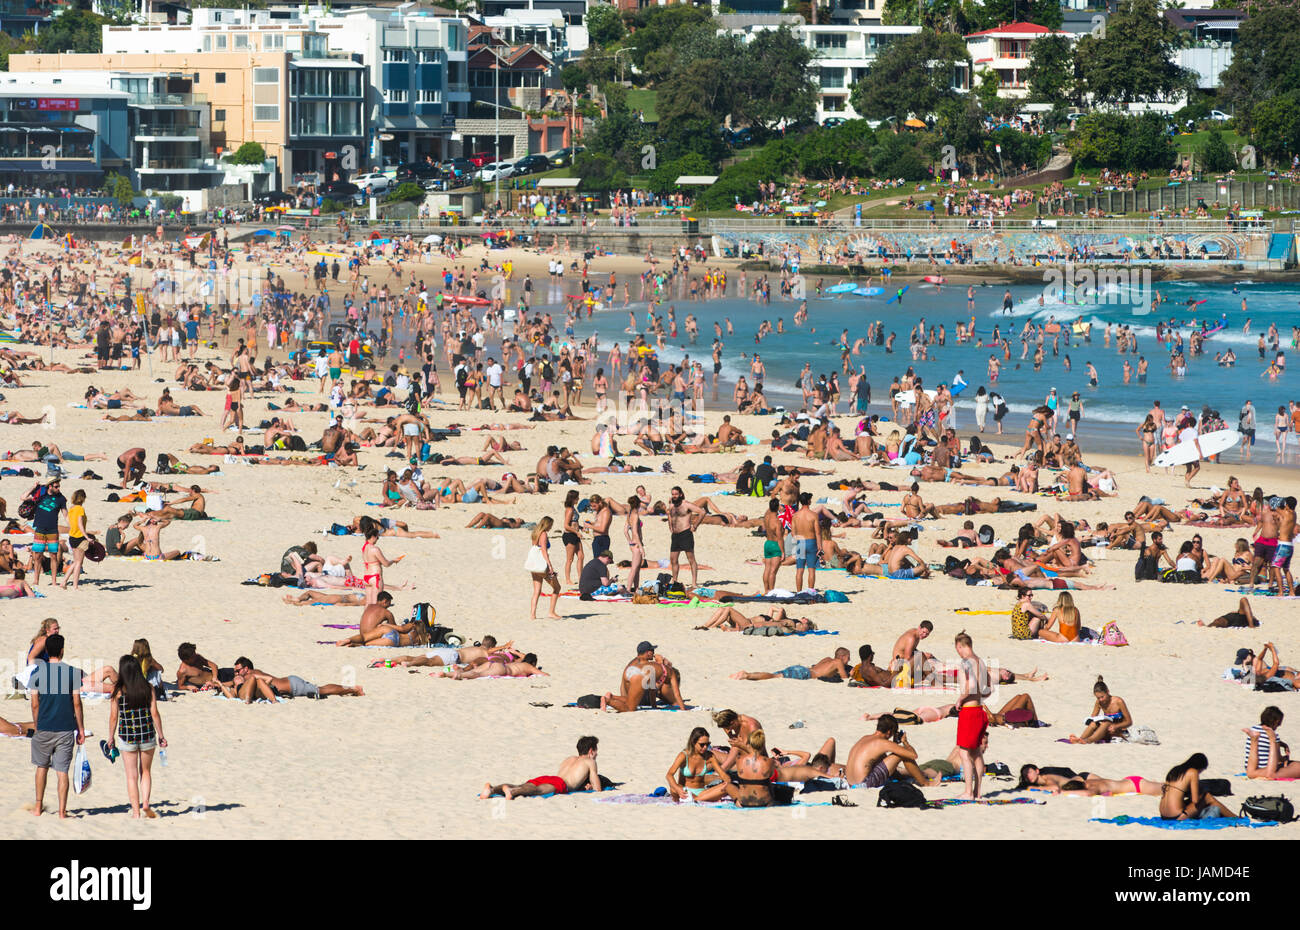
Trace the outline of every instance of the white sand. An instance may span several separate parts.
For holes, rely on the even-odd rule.
[[[190,548],[195,532],[219,562],[166,564],[111,560],[87,569],[88,584],[78,593],[41,588],[47,598],[3,602],[0,654],[18,664],[42,617],[61,619],[70,659],[86,668],[116,661],[143,635],[172,678],[178,642],[188,640],[223,667],[242,654],[272,674],[363,685],[368,696],[250,706],[195,694],[161,705],[171,765],[154,765],[154,805],[163,819],[139,825],[125,817],[125,779],[97,750],[109,717],[105,702],[87,704],[94,786],[71,802],[75,823],[31,817],[32,773],[25,740],[0,740],[0,797],[8,798],[12,838],[91,836],[366,838],[393,837],[818,837],[853,829],[911,837],[1121,838],[1165,836],[1153,830],[1091,824],[1089,817],[1156,814],[1154,797],[1050,798],[1045,805],[955,809],[919,816],[878,811],[873,790],[850,791],[856,811],[819,807],[744,812],[621,807],[582,796],[513,802],[477,800],[484,782],[520,781],[553,771],[584,733],[600,737],[600,770],[634,793],[654,790],[693,726],[714,728],[705,709],[734,708],[765,723],[769,746],[815,751],[828,735],[838,739],[841,759],[869,728],[861,713],[951,702],[953,694],[856,689],[816,682],[728,680],[736,669],[774,670],[870,642],[881,657],[903,630],[927,618],[937,627],[925,648],[951,660],[953,635],[965,628],[983,659],[1022,672],[1038,666],[1051,681],[1002,687],[991,704],[1027,690],[1050,729],[992,729],[989,760],[1069,766],[1115,778],[1136,774],[1155,780],[1194,751],[1208,754],[1211,778],[1242,771],[1244,735],[1266,703],[1292,708],[1289,696],[1257,694],[1219,679],[1237,648],[1275,640],[1285,662],[1300,660],[1299,602],[1255,598],[1261,631],[1209,630],[1174,623],[1234,610],[1238,598],[1219,587],[1133,583],[1131,552],[1099,561],[1093,578],[1118,590],[1075,593],[1086,626],[1117,620],[1132,644],[1124,649],[1011,641],[1008,616],[957,616],[955,608],[1008,610],[1012,594],[944,579],[892,583],[819,572],[819,585],[845,591],[852,603],[814,606],[803,612],[840,636],[763,639],[692,630],[708,610],[560,601],[565,621],[528,621],[527,532],[462,529],[481,504],[391,514],[442,539],[382,539],[387,556],[408,555],[387,577],[417,586],[394,594],[399,618],[418,600],[435,604],[437,619],[473,641],[488,633],[536,651],[550,678],[459,682],[364,665],[392,650],[347,650],[315,643],[345,635],[321,624],[358,622],[359,608],[294,608],[281,603],[281,591],[238,584],[277,565],[284,548],[312,538],[325,554],[360,556],[360,538],[319,536],[326,524],[368,512],[389,459],[367,448],[364,470],[227,465],[225,475],[177,479],[211,488],[209,511],[231,522],[177,523],[163,533],[164,548]],[[205,419],[107,424],[99,411],[66,409],[91,382],[108,389],[130,387],[152,407],[161,388],[142,373],[32,374],[24,389],[5,389],[6,407],[31,415],[51,404],[56,426],[0,427],[0,447],[17,449],[38,438],[84,454],[146,447],[150,469],[161,450],[184,455],[188,445],[213,434],[223,395],[172,393],[209,411]],[[701,710],[608,715],[560,707],[583,693],[611,690],[640,639],[649,639],[683,671],[685,695]],[[1073,746],[1054,742],[1078,731],[1092,706],[1091,686],[1098,673],[1159,736],[1161,746]],[[745,531],[704,525],[696,535],[703,582],[754,591],[762,542]],[[1116,470],[1122,494],[1103,503],[1061,504],[1060,513],[1095,521],[1118,518],[1143,492],[1182,504],[1182,478],[1144,474],[1137,458],[1088,457]],[[582,490],[625,499],[640,482],[659,500],[690,471],[732,469],[745,454],[672,457],[676,475],[604,476]],[[548,443],[587,449],[591,424],[578,421],[505,434],[527,448],[507,455],[513,471],[530,472]],[[1289,472],[1208,464],[1195,484],[1220,486],[1234,472],[1246,488],[1295,489]],[[923,760],[949,754],[956,724],[945,721],[908,730]],[[101,532],[124,507],[104,502],[103,482],[66,481],[63,492],[86,487],[89,526]],[[533,519],[561,515],[562,490],[492,510]],[[917,550],[933,563],[947,555],[933,541],[953,535],[963,516],[928,523]],[[1233,780],[1233,805],[1252,793],[1284,793],[1300,803],[1297,787]],[[667,557],[668,532],[662,517],[646,520],[649,557]],[[835,474],[906,483],[905,472],[839,464]],[[1208,551],[1228,555],[1239,531],[1202,529]],[[475,431],[436,448],[446,454],[476,454],[484,435]],[[432,412],[433,425],[502,419],[502,414]],[[938,504],[962,499],[971,489],[927,484],[921,493]],[[8,477],[0,486],[12,512],[33,481]],[[977,517],[1011,540],[1024,515]],[[428,475],[501,476],[495,467],[427,468]],[[1191,833],[1196,837],[1279,838],[1286,830]],[[723,497],[724,508],[760,515],[764,500]],[[318,438],[325,416],[296,414],[308,440]],[[0,704],[5,719],[27,720],[30,705],[18,700]],[[850,530],[842,544],[865,552],[870,530]],[[766,436],[771,421],[733,417],[745,431]],[[113,461],[68,465],[114,478]],[[249,421],[264,417],[268,395],[250,402]],[[616,558],[626,557],[619,517],[613,533]],[[1192,532],[1176,528],[1165,536],[1173,549]],[[823,497],[826,479],[811,478],[804,487]],[[959,784],[926,792],[955,798]],[[1294,744],[1295,715],[1281,728]],[[685,484],[689,496],[719,488]],[[155,375],[169,377],[174,366],[155,364]],[[777,463],[807,460],[779,453]]]

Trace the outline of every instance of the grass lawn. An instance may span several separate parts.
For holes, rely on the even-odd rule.
[[[640,89],[629,89],[627,93],[627,103],[629,108],[633,110],[640,110],[644,115],[645,122],[659,122],[656,108],[657,98],[657,91],[642,88]]]

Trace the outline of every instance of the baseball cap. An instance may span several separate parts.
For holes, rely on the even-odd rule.
[[[642,641],[637,645],[636,654],[654,651],[657,647],[648,641]]]
[[[1249,656],[1253,655],[1252,651],[1246,648],[1241,648],[1237,650],[1235,659],[1233,665],[1241,665],[1246,659]]]
[[[1066,440],[1071,441],[1075,438],[1073,433],[1069,433],[1065,436]]]
[[[1185,410],[1183,411],[1189,410],[1188,406],[1184,404],[1184,405],[1181,406],[1181,410]]]

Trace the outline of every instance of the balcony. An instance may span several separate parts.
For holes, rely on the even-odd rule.
[[[197,140],[199,136],[199,127],[195,125],[151,124],[141,124],[136,128],[134,138],[141,141],[150,140],[168,140],[172,139],[191,140]]]
[[[207,104],[207,97],[203,94],[167,94],[145,93],[129,93],[128,98],[128,104],[135,106],[189,106]]]
[[[140,164],[136,170],[143,173],[164,172],[208,172],[217,170],[203,159],[199,158],[154,158]]]

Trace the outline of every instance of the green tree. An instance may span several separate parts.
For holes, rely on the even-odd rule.
[[[702,28],[710,33],[714,31],[709,13],[691,4],[674,4],[669,6],[651,6],[637,11],[631,22],[633,28],[630,48],[635,49],[628,54],[639,69],[643,66],[647,55],[661,48],[677,45],[682,41],[686,32]]]
[[[1213,130],[1208,134],[1205,145],[1201,149],[1199,153],[1200,162],[1203,169],[1212,172],[1225,172],[1235,169],[1237,165],[1237,160],[1235,155],[1226,143],[1218,130]]]
[[[588,8],[584,21],[592,43],[601,47],[607,47],[619,41],[626,33],[622,16],[616,7],[605,3],[594,3]]]
[[[391,203],[407,201],[414,202],[422,202],[426,197],[426,193],[418,183],[410,182],[405,182],[398,185],[386,194],[385,201]]]
[[[1059,0],[983,0],[980,4],[974,7],[977,28],[982,29],[991,29],[1003,24],[1019,22],[1030,22],[1053,30],[1059,29],[1063,21],[1062,7]]]
[[[984,135],[984,115],[977,95],[971,94],[943,101],[937,109],[937,126],[942,144],[952,145],[960,158],[974,165],[975,159],[982,151]]]
[[[107,18],[86,10],[69,8],[53,18],[50,23],[42,28],[36,39],[36,49],[43,53],[100,53],[102,49],[102,26],[110,22]]]
[[[793,124],[811,120],[815,114],[818,92],[810,76],[809,64],[813,54],[787,26],[776,30],[760,30],[752,40],[737,49],[741,79],[733,89],[737,92],[730,112],[743,124],[770,128],[781,123]]]
[[[899,25],[924,26],[937,31],[961,35],[975,30],[980,19],[978,7],[969,0],[926,0],[922,3],[915,0],[885,0],[882,12],[882,22],[887,25]]]
[[[586,70],[581,64],[571,63],[562,68],[560,74],[561,84],[565,90],[572,92],[583,88],[589,83],[589,76]]]
[[[690,153],[678,159],[660,165],[649,177],[649,188],[657,194],[669,193],[677,189],[676,181],[678,177],[693,175],[713,175],[716,167],[701,155]]]
[[[1249,130],[1253,121],[1253,107],[1260,102],[1300,89],[1300,9],[1293,5],[1267,7],[1242,22],[1233,46],[1233,60],[1220,76],[1222,99],[1231,105],[1240,125]]]
[[[1124,104],[1165,99],[1195,88],[1195,74],[1173,63],[1172,56],[1183,40],[1181,34],[1163,14],[1159,0],[1121,0],[1118,10],[1109,17],[1104,36],[1086,35],[1079,39],[1075,49],[1075,60],[1086,91],[1092,95],[1095,102]]]
[[[1292,154],[1300,151],[1300,91],[1293,90],[1287,93],[1260,101],[1253,106],[1251,112],[1252,122],[1250,138],[1260,153],[1276,160],[1284,161]]]
[[[1075,129],[1067,139],[1066,145],[1074,159],[1086,167],[1109,167],[1118,166],[1122,160],[1122,152],[1124,141],[1124,117],[1116,113],[1093,112],[1082,115],[1077,121]]]
[[[1121,170],[1164,170],[1173,165],[1176,155],[1176,149],[1166,129],[1166,120],[1161,114],[1151,113],[1129,118],[1117,113],[1095,112],[1081,116],[1066,143],[1068,149],[1077,161],[1088,167],[1102,167]]]
[[[896,40],[886,47],[862,79],[851,90],[850,101],[856,112],[869,119],[883,119],[893,115],[900,123],[913,114],[922,119],[935,111],[943,101],[957,96],[951,85],[953,72],[959,63],[969,64],[970,58],[961,36],[924,30]],[[917,67],[921,62],[928,63],[930,67]]]
[[[1014,113],[1017,108],[1017,100],[1001,97],[999,93],[1001,80],[996,70],[990,69],[985,71],[976,89],[975,94],[984,112],[996,119],[1005,119]]]
[[[580,186],[583,191],[600,192],[629,187],[628,177],[613,157],[606,154],[589,152],[580,153],[574,161],[574,172],[581,180]]]
[[[230,156],[229,161],[234,164],[241,165],[260,165],[267,159],[264,147],[258,142],[249,141],[241,144],[237,150]]]
[[[1025,74],[1030,88],[1030,100],[1034,102],[1055,103],[1059,101],[1072,101],[1074,97],[1074,64],[1070,40],[1064,36],[1052,35],[1035,40],[1030,47],[1030,65]]]
[[[122,176],[111,172],[105,179],[104,186],[105,191],[121,206],[128,206],[136,195],[129,180]]]
[[[30,33],[24,34],[20,39],[5,33],[0,32],[0,71],[9,71],[9,55],[14,54],[20,54],[35,50],[36,44],[34,36]]]
[[[659,88],[656,108],[661,122],[669,124],[675,120],[706,120],[715,126],[730,114],[735,82],[728,77],[726,63],[720,59],[697,59],[678,68]]]
[[[885,133],[882,138],[879,146],[874,150],[872,162],[873,172],[877,177],[898,178],[914,181],[921,180],[931,175],[928,158],[918,145],[913,134],[903,134]]]

